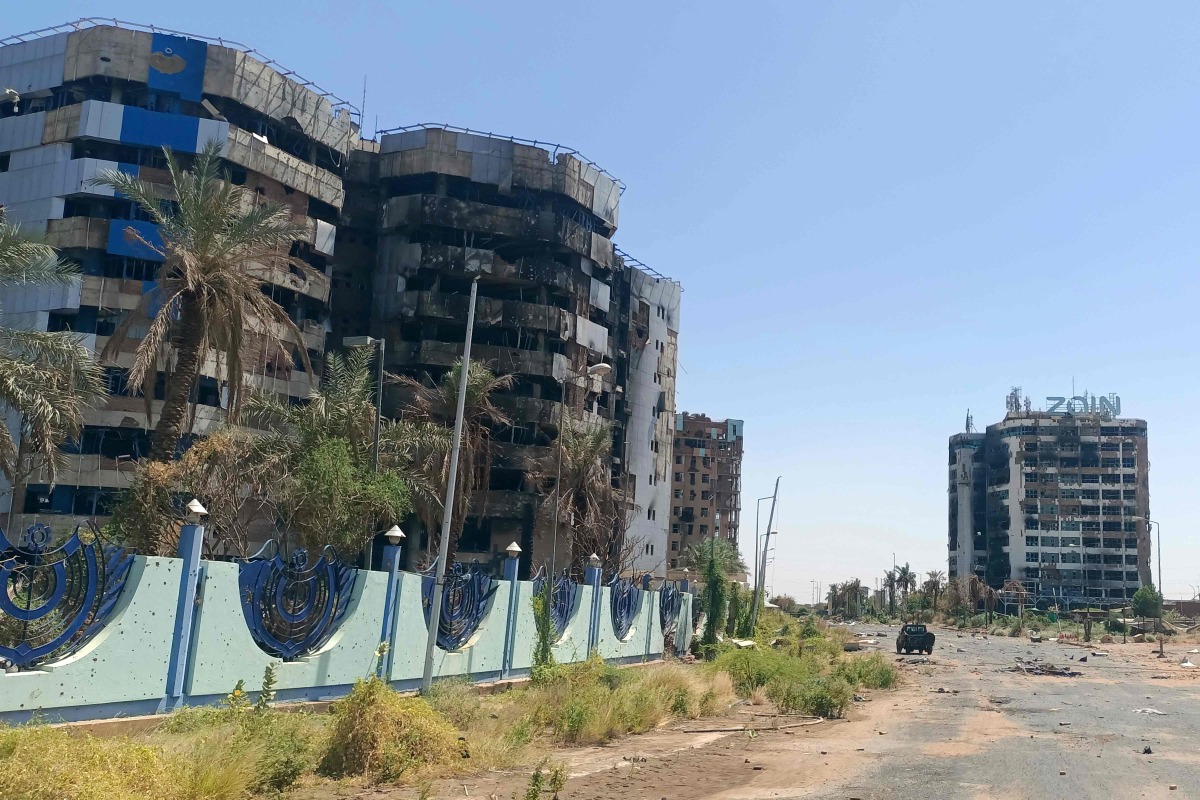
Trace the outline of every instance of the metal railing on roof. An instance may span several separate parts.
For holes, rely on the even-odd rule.
[[[552,161],[560,153],[567,154],[592,167],[615,183],[622,194],[626,187],[622,181],[576,150],[557,143],[534,140],[482,131],[443,123],[420,123],[377,131],[376,135],[396,134],[418,130],[440,129],[452,132],[476,135],[538,147],[550,149]]]
[[[662,274],[627,253],[614,245],[613,249],[615,254],[621,257],[625,263],[630,264],[647,273],[659,279],[665,280],[678,286],[682,287],[679,281]]]
[[[361,109],[275,61],[254,48],[232,40],[181,31],[164,27],[120,20],[113,18],[89,17],[41,29],[0,38],[0,46],[30,41],[62,33],[82,30],[95,27],[113,27],[192,38],[236,50],[251,56],[298,84],[331,101],[334,109],[345,109],[361,119]]]

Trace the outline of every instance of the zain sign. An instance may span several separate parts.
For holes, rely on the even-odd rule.
[[[1054,414],[1065,414],[1098,413],[1107,417],[1117,417],[1121,411],[1121,404],[1120,397],[1114,393],[1106,397],[1102,396],[1046,397],[1047,413]]]

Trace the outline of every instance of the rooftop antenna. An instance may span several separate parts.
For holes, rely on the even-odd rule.
[[[365,124],[366,118],[365,113],[366,107],[367,85],[367,75],[364,74],[362,97],[359,114],[360,120],[360,136],[365,139],[366,137],[362,135],[365,131]]]
[[[966,416],[965,428],[967,433],[971,433],[975,432],[975,429],[973,421],[973,416],[968,408]]]

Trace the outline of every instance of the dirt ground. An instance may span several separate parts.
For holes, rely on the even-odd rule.
[[[1193,644],[1169,646],[1170,658],[1159,660],[1149,644],[1071,646],[939,631],[938,647],[930,658],[897,657],[905,682],[897,690],[868,692],[850,708],[847,719],[773,730],[774,725],[796,723],[761,706],[737,705],[725,718],[672,723],[659,730],[602,746],[552,751],[549,756],[568,765],[570,776],[562,800],[630,799],[753,800],[760,798],[953,798],[1015,800],[1054,797],[1200,797],[1200,686],[1199,670],[1179,666]],[[530,770],[434,782],[428,797],[503,800],[525,797]],[[413,788],[342,789],[303,795],[304,800],[337,797],[394,799],[418,797]],[[1071,667],[1083,674],[1075,678],[1039,677],[1007,672],[1017,658]],[[744,726],[756,728],[755,732],[706,730]]]

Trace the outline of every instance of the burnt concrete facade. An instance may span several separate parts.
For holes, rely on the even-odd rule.
[[[1086,601],[1108,605],[1123,605],[1141,585],[1152,581],[1150,559],[1147,427],[1145,420],[1120,418],[1096,412],[1055,414],[1021,409],[1018,404],[998,423],[988,426],[985,432],[964,432],[949,439],[949,578],[974,573],[998,590],[1014,580],[1045,604],[1061,601]]]
[[[302,331],[302,340],[291,342],[291,354],[280,354],[252,340],[243,355],[248,387],[295,400],[306,398],[318,379],[304,371],[299,351],[306,350],[318,375],[326,343],[336,231],[344,196],[343,177],[350,154],[358,148],[358,130],[349,106],[255,52],[199,36],[85,21],[0,40],[0,86],[16,92],[0,103],[0,199],[9,221],[38,234],[81,268],[84,277],[72,287],[8,286],[0,300],[5,325],[36,330],[72,330],[99,353],[119,322],[154,288],[154,277],[162,256],[129,236],[130,227],[149,242],[160,237],[135,204],[90,180],[105,169],[128,172],[171,191],[162,148],[169,145],[184,164],[210,141],[219,141],[231,178],[247,188],[249,201],[265,198],[287,206],[305,233],[292,244],[290,259],[313,267],[309,272],[282,262],[257,265],[273,298],[283,306]],[[116,493],[126,485],[138,458],[149,454],[145,401],[124,381],[137,343],[133,339],[106,371],[110,397],[105,406],[88,412],[82,438],[63,446],[69,460],[53,488],[44,473],[0,496],[0,514],[10,510],[9,526],[22,527],[36,520],[69,527],[76,519],[106,515]],[[225,420],[226,391],[210,352],[194,395],[194,435],[202,436]],[[162,380],[150,405],[155,419],[161,406]]]
[[[383,133],[352,156],[339,241],[346,256],[334,269],[333,340],[364,333],[386,340],[386,369],[435,384],[462,355],[471,283],[480,278],[471,358],[498,373],[516,376],[512,389],[494,398],[514,423],[494,431],[490,484],[476,492],[459,546],[459,560],[494,560],[514,540],[521,546],[524,573],[550,561],[553,502],[552,470],[563,403],[572,424],[611,430],[611,479],[629,498],[628,540],[634,551],[629,570],[663,575],[665,566],[671,414],[673,407],[681,287],[613,248],[622,184],[574,152],[433,125]],[[568,519],[560,519],[556,558],[561,565],[568,558]],[[406,397],[389,391],[383,408],[387,414],[400,414]],[[587,377],[587,369],[603,362],[613,367],[607,375]],[[425,531],[414,531],[414,555],[428,540]]]

